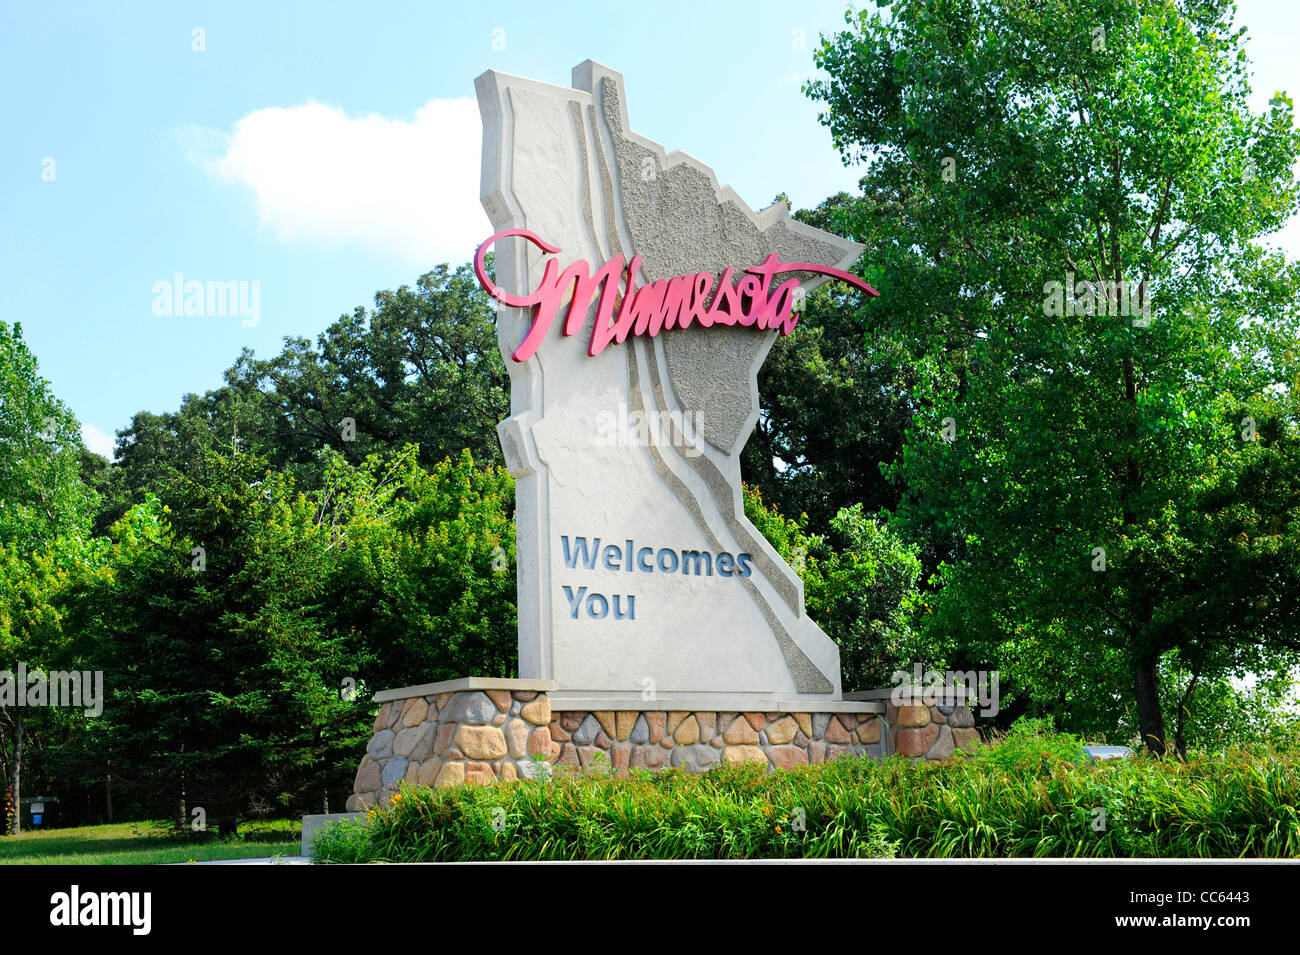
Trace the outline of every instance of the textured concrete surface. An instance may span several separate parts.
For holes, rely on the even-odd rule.
[[[556,681],[559,689],[616,707],[660,695],[704,694],[739,711],[778,697],[791,702],[840,700],[839,649],[805,614],[801,581],[744,517],[739,486],[739,454],[758,416],[757,374],[777,332],[724,325],[666,330],[656,338],[630,338],[589,358],[586,346],[596,317],[592,306],[581,333],[563,338],[557,325],[531,358],[519,364],[509,358],[530,327],[530,317],[523,309],[503,309],[499,318],[500,345],[511,375],[511,416],[498,427],[504,454],[516,482],[521,677]],[[583,258],[595,268],[616,255],[642,255],[640,284],[706,270],[717,277],[729,266],[739,275],[774,252],[783,260],[849,268],[862,247],[791,220],[783,204],[756,213],[702,163],[632,132],[622,75],[588,60],[574,69],[572,88],[489,72],[476,81],[484,128],[482,199],[495,229],[527,228],[558,247],[561,267]],[[566,566],[561,540],[580,537],[618,547],[747,556],[750,576],[629,571],[622,563]],[[496,280],[509,293],[526,294],[538,286],[548,255],[512,238],[496,246]],[[616,445],[608,440],[610,420],[662,423]],[[635,612],[618,620],[602,611],[617,599]],[[822,277],[801,274],[806,289]]]

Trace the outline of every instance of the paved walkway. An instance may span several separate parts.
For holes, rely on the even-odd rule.
[[[306,865],[311,864],[310,858],[303,856],[285,856],[281,857],[267,857],[221,860],[214,860],[192,863],[196,865]],[[177,863],[184,865],[191,863]]]

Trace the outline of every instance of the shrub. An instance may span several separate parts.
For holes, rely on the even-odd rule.
[[[1073,734],[1056,731],[1051,719],[1022,717],[1005,733],[995,737],[992,745],[982,746],[970,752],[962,751],[962,758],[974,760],[1007,773],[1022,772],[1037,774],[1050,771],[1058,766],[1077,764],[1083,760],[1082,749],[1085,741]]]
[[[854,758],[769,774],[753,765],[719,767],[701,776],[675,771],[615,778],[605,775],[557,775],[553,782],[522,781],[488,787],[402,788],[388,808],[373,811],[367,828],[338,829],[317,844],[317,860],[326,862],[869,857],[1300,857],[1300,758],[1295,751],[1231,752],[1220,758],[1195,753],[1187,762],[1146,758],[1091,764],[1070,762],[1063,738],[1030,723],[1011,735],[1006,758],[991,755],[939,764]]]

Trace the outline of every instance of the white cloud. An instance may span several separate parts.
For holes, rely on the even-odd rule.
[[[82,423],[81,428],[81,434],[86,448],[93,453],[101,455],[111,461],[113,460],[116,441],[115,437],[90,424]]]
[[[375,114],[354,117],[321,103],[259,109],[240,118],[228,134],[196,126],[179,132],[187,156],[217,180],[238,183],[252,191],[261,221],[282,240],[360,243],[424,268],[445,261],[455,266],[470,259],[477,244],[490,234],[490,226],[479,202],[481,122],[474,99],[431,99],[408,121]]]

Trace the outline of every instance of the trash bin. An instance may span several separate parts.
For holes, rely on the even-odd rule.
[[[25,797],[20,800],[21,818],[21,824],[24,829],[41,829],[51,827],[54,816],[57,811],[58,798],[49,796],[39,796],[35,797]]]

